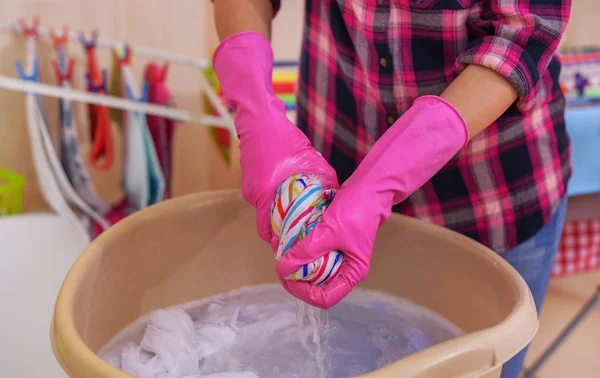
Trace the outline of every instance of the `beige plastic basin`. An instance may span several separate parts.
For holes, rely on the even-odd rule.
[[[168,201],[139,212],[121,222],[93,242],[77,260],[65,280],[57,300],[52,327],[52,345],[58,361],[69,376],[79,378],[122,378],[131,377],[102,361],[95,353],[126,325],[150,311],[212,295],[245,285],[276,282],[273,257],[268,246],[256,236],[253,210],[236,191],[218,191],[197,194]],[[533,299],[523,279],[501,258],[481,245],[453,232],[402,216],[393,215],[380,230],[375,247],[370,275],[361,286],[401,296],[436,311],[464,330],[466,335],[421,351],[364,376],[369,378],[388,377],[450,378],[455,377],[499,377],[502,364],[528,344],[536,332],[538,323]]]

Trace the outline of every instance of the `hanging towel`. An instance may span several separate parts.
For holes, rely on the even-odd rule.
[[[79,32],[79,40],[86,53],[87,65],[87,70],[86,77],[88,84],[88,91],[95,93],[98,92],[93,88],[105,88],[105,78],[102,77],[97,60],[96,49],[98,35],[98,31],[93,31],[91,35],[90,39],[86,39],[84,32]],[[98,105],[94,104],[88,104],[88,110],[90,125],[90,132],[92,140],[94,139],[96,132],[97,126],[96,122],[97,118],[97,111]]]
[[[135,121],[140,118],[135,116],[134,112],[125,112],[123,116],[123,134],[124,138],[123,153],[123,176],[122,181],[131,211],[137,211],[146,207],[149,201],[149,172],[145,156],[144,140],[141,123]],[[115,49],[115,55],[123,66],[118,70],[124,70],[127,63],[127,51],[124,49]]]
[[[311,232],[317,223],[321,221],[323,214],[332,201],[335,194],[335,190],[324,188],[319,179],[314,176],[296,174],[285,180],[280,186],[271,210],[271,219],[273,231],[279,238],[279,244],[276,255],[277,261],[298,242]],[[339,251],[331,251],[326,255],[311,263],[305,265],[286,279],[307,281],[310,285],[321,285],[333,279],[340,271],[344,256]]]
[[[103,170],[111,168],[113,160],[113,143],[110,117],[108,108],[102,105],[88,104],[88,110],[90,125],[90,134],[92,142],[92,147],[90,153],[90,162],[95,168]],[[100,71],[99,65],[97,61],[96,49],[98,37],[98,31],[93,31],[89,40],[85,38],[83,33],[79,33],[79,39],[86,53],[87,63],[87,72],[85,76],[87,83],[88,91],[98,94],[107,94],[107,70]]]
[[[150,132],[165,181],[165,192],[164,197],[168,199],[171,195],[171,187],[173,156],[173,137],[176,124],[174,120],[167,118],[150,115],[146,116],[149,132]],[[174,107],[174,103],[171,94],[166,85],[166,78],[169,66],[166,62],[161,68],[155,63],[151,62],[146,66],[145,73],[145,78],[149,85],[148,102],[154,104],[170,107]]]
[[[91,163],[95,168],[103,170],[110,168],[113,161],[113,139],[111,125],[111,121],[108,108],[105,106],[99,105],[94,108],[93,115],[95,118],[94,126],[96,130],[94,134],[89,158]],[[100,84],[96,85],[90,76],[86,75],[88,86],[92,92],[103,95],[107,93],[106,89],[107,73],[105,69],[102,74],[102,78]]]
[[[59,215],[67,219],[80,234],[84,243],[89,243],[88,219],[80,218],[70,207],[69,202],[90,209],[75,193],[65,175],[55,151],[47,126],[47,121],[40,96],[30,93],[25,93],[26,105],[27,125],[35,169],[42,194],[51,208]],[[34,27],[28,28],[22,20],[21,25],[26,41],[26,68],[22,67],[20,63],[16,62],[17,70],[22,80],[38,81],[37,40],[37,21],[34,21]],[[101,217],[97,219],[102,222]]]
[[[108,89],[109,95],[116,97],[124,97],[124,84],[121,76],[122,72],[121,64],[129,63],[130,56],[125,49],[124,46],[116,46],[115,52],[112,56],[110,72],[110,81]],[[122,125],[124,115],[122,109],[109,108],[110,120],[118,125]]]
[[[125,112],[124,121],[124,133],[125,137],[123,175],[123,182],[129,203],[132,211],[137,211],[160,201],[164,198],[165,180],[158,159],[152,138],[149,132],[145,115],[139,112]],[[131,57],[131,50],[126,46],[122,48],[118,48],[116,52],[119,57],[124,88],[130,100],[142,102],[147,102],[148,94],[148,83],[144,82],[142,95],[139,94],[137,84],[130,65]]]
[[[59,102],[60,126],[60,160],[69,180],[75,191],[91,208],[100,214],[104,214],[110,210],[110,204],[101,198],[97,192],[81,156],[79,146],[79,141],[73,111],[72,100],[60,99]],[[65,49],[60,45],[55,45],[57,48],[57,60],[53,62],[55,72],[59,85],[66,89],[71,89],[71,80],[74,60],[67,58]]]
[[[129,215],[129,204],[127,198],[125,198],[119,203],[115,205],[103,216],[109,224],[111,226],[117,223]],[[101,225],[94,221],[93,229],[92,238],[93,239],[102,234],[105,230]]]
[[[49,130],[49,123],[41,96],[35,94],[32,113],[34,114],[34,125],[38,128],[47,161],[63,195],[67,202],[73,205],[89,218],[80,221],[88,228],[90,223],[89,217],[101,224],[103,228],[107,228],[108,224],[104,218],[96,211],[87,204],[76,192],[71,184],[61,163]],[[17,61],[17,69],[21,78],[37,81],[38,64],[37,55],[37,39],[28,39],[27,65],[27,69],[33,69],[33,75],[26,75],[21,65]],[[89,234],[90,230],[85,231]]]

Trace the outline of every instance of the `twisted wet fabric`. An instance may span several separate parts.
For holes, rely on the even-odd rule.
[[[273,231],[280,238],[275,259],[279,260],[293,246],[311,232],[318,223],[335,195],[335,190],[324,188],[318,177],[310,175],[296,174],[285,180],[280,186],[271,210],[271,220]],[[343,255],[338,251],[330,251],[329,253],[313,262],[303,266],[295,272],[285,278],[291,280],[301,280],[317,286],[324,284],[332,279],[339,273],[343,260]]]

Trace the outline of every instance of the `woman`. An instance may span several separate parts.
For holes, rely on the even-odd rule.
[[[307,0],[298,97],[298,128],[287,120],[284,106],[274,95],[271,81],[273,58],[269,43],[271,22],[280,5],[278,0],[215,0],[215,17],[218,33],[222,41],[214,56],[214,66],[224,94],[236,112],[235,123],[240,139],[243,196],[257,209],[257,225],[261,238],[275,246],[278,241],[270,229],[269,210],[279,184],[294,173],[318,174],[326,187],[341,186],[318,226],[302,242],[298,243],[277,263],[278,276],[283,277],[332,250],[343,250],[345,259],[340,275],[322,288],[311,286],[305,282],[280,279],[287,291],[316,307],[329,308],[344,298],[367,274],[376,232],[393,210],[443,226],[473,238],[504,256],[524,277],[532,291],[539,312],[545,294],[564,219],[566,186],[571,174],[568,137],[564,125],[564,100],[558,81],[560,65],[554,54],[570,15],[570,0]],[[517,377],[523,363],[524,351],[505,366],[502,377]]]

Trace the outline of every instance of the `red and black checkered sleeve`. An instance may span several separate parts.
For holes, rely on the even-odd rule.
[[[466,51],[459,56],[455,66],[460,73],[468,64],[478,64],[494,70],[509,80],[519,94],[518,106],[521,111],[527,111],[533,107],[539,91],[539,80],[547,69],[555,53],[570,16],[571,0],[484,0],[472,8],[469,15],[468,24],[469,29],[476,38],[470,44]]]

